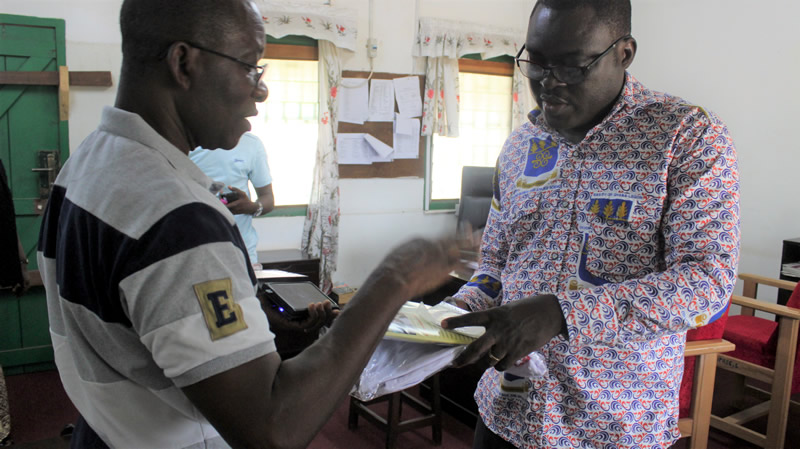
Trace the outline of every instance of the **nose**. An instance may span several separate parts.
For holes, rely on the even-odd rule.
[[[254,97],[257,102],[264,102],[268,97],[269,92],[266,84],[263,79],[258,82],[254,91]]]
[[[539,82],[543,87],[547,89],[551,89],[557,85],[562,84],[554,75],[551,69],[546,69],[545,75],[543,79]]]

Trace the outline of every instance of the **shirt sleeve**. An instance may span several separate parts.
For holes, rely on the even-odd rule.
[[[264,187],[272,183],[272,179],[268,164],[268,161],[265,149],[260,139],[254,137],[251,152],[251,156],[253,164],[249,176],[250,180],[256,188]]]
[[[254,274],[246,262],[246,250],[237,229],[224,215],[207,205],[197,203],[180,207],[159,221],[124,254],[126,269],[131,272],[120,284],[121,297],[133,327],[155,362],[178,387],[189,385],[264,355],[275,350],[274,338],[256,295]],[[192,223],[191,231],[186,231],[186,223]]]
[[[705,325],[722,315],[727,308],[736,280],[736,269],[739,257],[739,187],[736,151],[725,124],[696,106],[683,122],[673,143],[667,178],[667,198],[660,223],[663,246],[664,269],[639,278],[577,291],[561,291],[558,296],[566,320],[571,341],[614,343],[647,340]]]
[[[498,158],[494,176],[492,201],[488,216],[487,223],[482,236],[479,261],[479,265],[472,277],[454,296],[462,300],[474,311],[482,310],[501,305],[502,295],[501,274],[504,267],[509,248],[504,224],[500,198],[502,198],[498,181],[498,170],[500,163]]]

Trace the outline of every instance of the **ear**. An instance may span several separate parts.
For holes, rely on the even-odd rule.
[[[167,53],[166,60],[171,77],[180,88],[187,90],[190,88],[193,76],[196,76],[198,65],[198,51],[186,43],[179,41],[175,41],[170,47]]]
[[[637,49],[637,43],[634,37],[630,37],[624,41],[624,45],[622,47],[622,51],[623,53],[621,61],[622,66],[626,69],[628,69],[632,63],[635,57]]]

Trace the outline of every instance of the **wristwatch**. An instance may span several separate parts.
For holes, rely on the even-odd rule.
[[[256,201],[257,206],[257,210],[252,214],[253,217],[257,217],[260,216],[263,211],[263,205],[260,201]]]

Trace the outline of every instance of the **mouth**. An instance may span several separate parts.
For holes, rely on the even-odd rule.
[[[564,99],[560,97],[550,94],[541,94],[541,100],[543,103],[547,103],[553,105],[566,105],[568,102]]]
[[[540,105],[543,111],[551,114],[558,113],[565,109],[569,104],[566,100],[560,97],[550,94],[541,94],[540,99]]]

